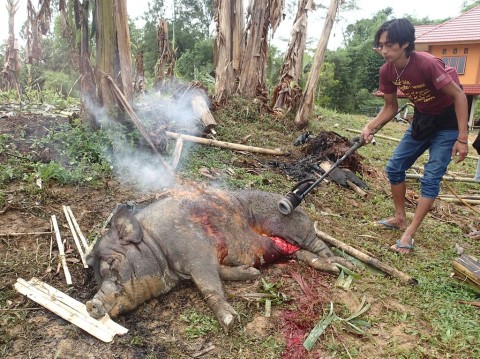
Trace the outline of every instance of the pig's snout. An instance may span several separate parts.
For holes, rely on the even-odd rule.
[[[87,311],[92,318],[98,319],[104,316],[107,312],[102,302],[95,298],[91,300],[86,302],[86,307]]]

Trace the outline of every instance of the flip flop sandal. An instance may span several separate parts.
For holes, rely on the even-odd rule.
[[[410,251],[414,249],[414,241],[412,238],[412,243],[410,244],[401,244],[399,239],[398,241],[397,239],[395,247],[397,249],[407,249]],[[396,250],[392,248],[390,248],[393,252],[400,253],[398,250]],[[408,254],[406,253],[401,253],[402,254]]]
[[[382,226],[386,229],[396,230],[400,230],[401,229],[397,226],[390,223],[386,220],[381,220],[376,223]]]

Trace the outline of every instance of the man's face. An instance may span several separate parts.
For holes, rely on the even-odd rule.
[[[388,62],[393,62],[404,56],[405,48],[408,47],[408,43],[406,43],[401,46],[397,43],[387,42],[388,33],[385,31],[380,35],[378,46],[374,49]]]

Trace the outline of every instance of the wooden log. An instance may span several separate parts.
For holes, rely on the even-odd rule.
[[[75,325],[104,342],[111,342],[116,334],[121,335],[126,334],[128,330],[110,319],[107,315],[98,320],[91,317],[88,313],[84,304],[43,282],[36,278],[33,278],[28,282],[21,278],[18,278],[14,286],[17,291],[25,295],[32,300],[58,315],[69,322]]]
[[[58,248],[59,252],[59,257],[64,271],[65,279],[66,277],[66,282],[68,285],[72,285],[72,279],[67,265],[65,253],[64,248],[60,234],[60,233],[55,215],[51,215],[51,219],[54,230]]]
[[[81,244],[80,243],[76,230],[74,226],[71,218],[66,206],[64,204],[63,208],[64,214],[66,218],[75,243],[83,264],[84,268],[88,268],[85,257],[85,254]]]
[[[350,246],[317,229],[317,221],[314,225],[317,236],[326,242],[342,250],[360,260],[365,263],[370,265],[395,278],[399,279],[402,283],[413,284],[418,284],[418,281],[414,278],[400,271],[395,268],[383,263],[377,259],[362,252],[361,251]]]
[[[202,122],[206,132],[210,132],[216,134],[214,129],[217,125],[216,121],[211,113],[207,103],[204,97],[200,93],[195,93],[192,97],[191,101],[192,107],[195,113],[199,117]]]
[[[167,136],[177,139],[181,136],[184,140],[196,143],[213,146],[235,150],[267,154],[274,155],[283,156],[287,154],[286,152],[279,150],[269,149],[250,146],[227,142],[198,137],[184,134],[180,134],[172,132],[166,131]]]

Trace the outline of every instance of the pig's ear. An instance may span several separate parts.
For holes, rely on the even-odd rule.
[[[136,244],[142,241],[143,236],[143,232],[139,222],[128,209],[128,208],[124,206],[119,209],[115,214],[112,219],[112,226],[116,231],[118,235],[119,240],[121,244],[129,244],[131,243]]]

